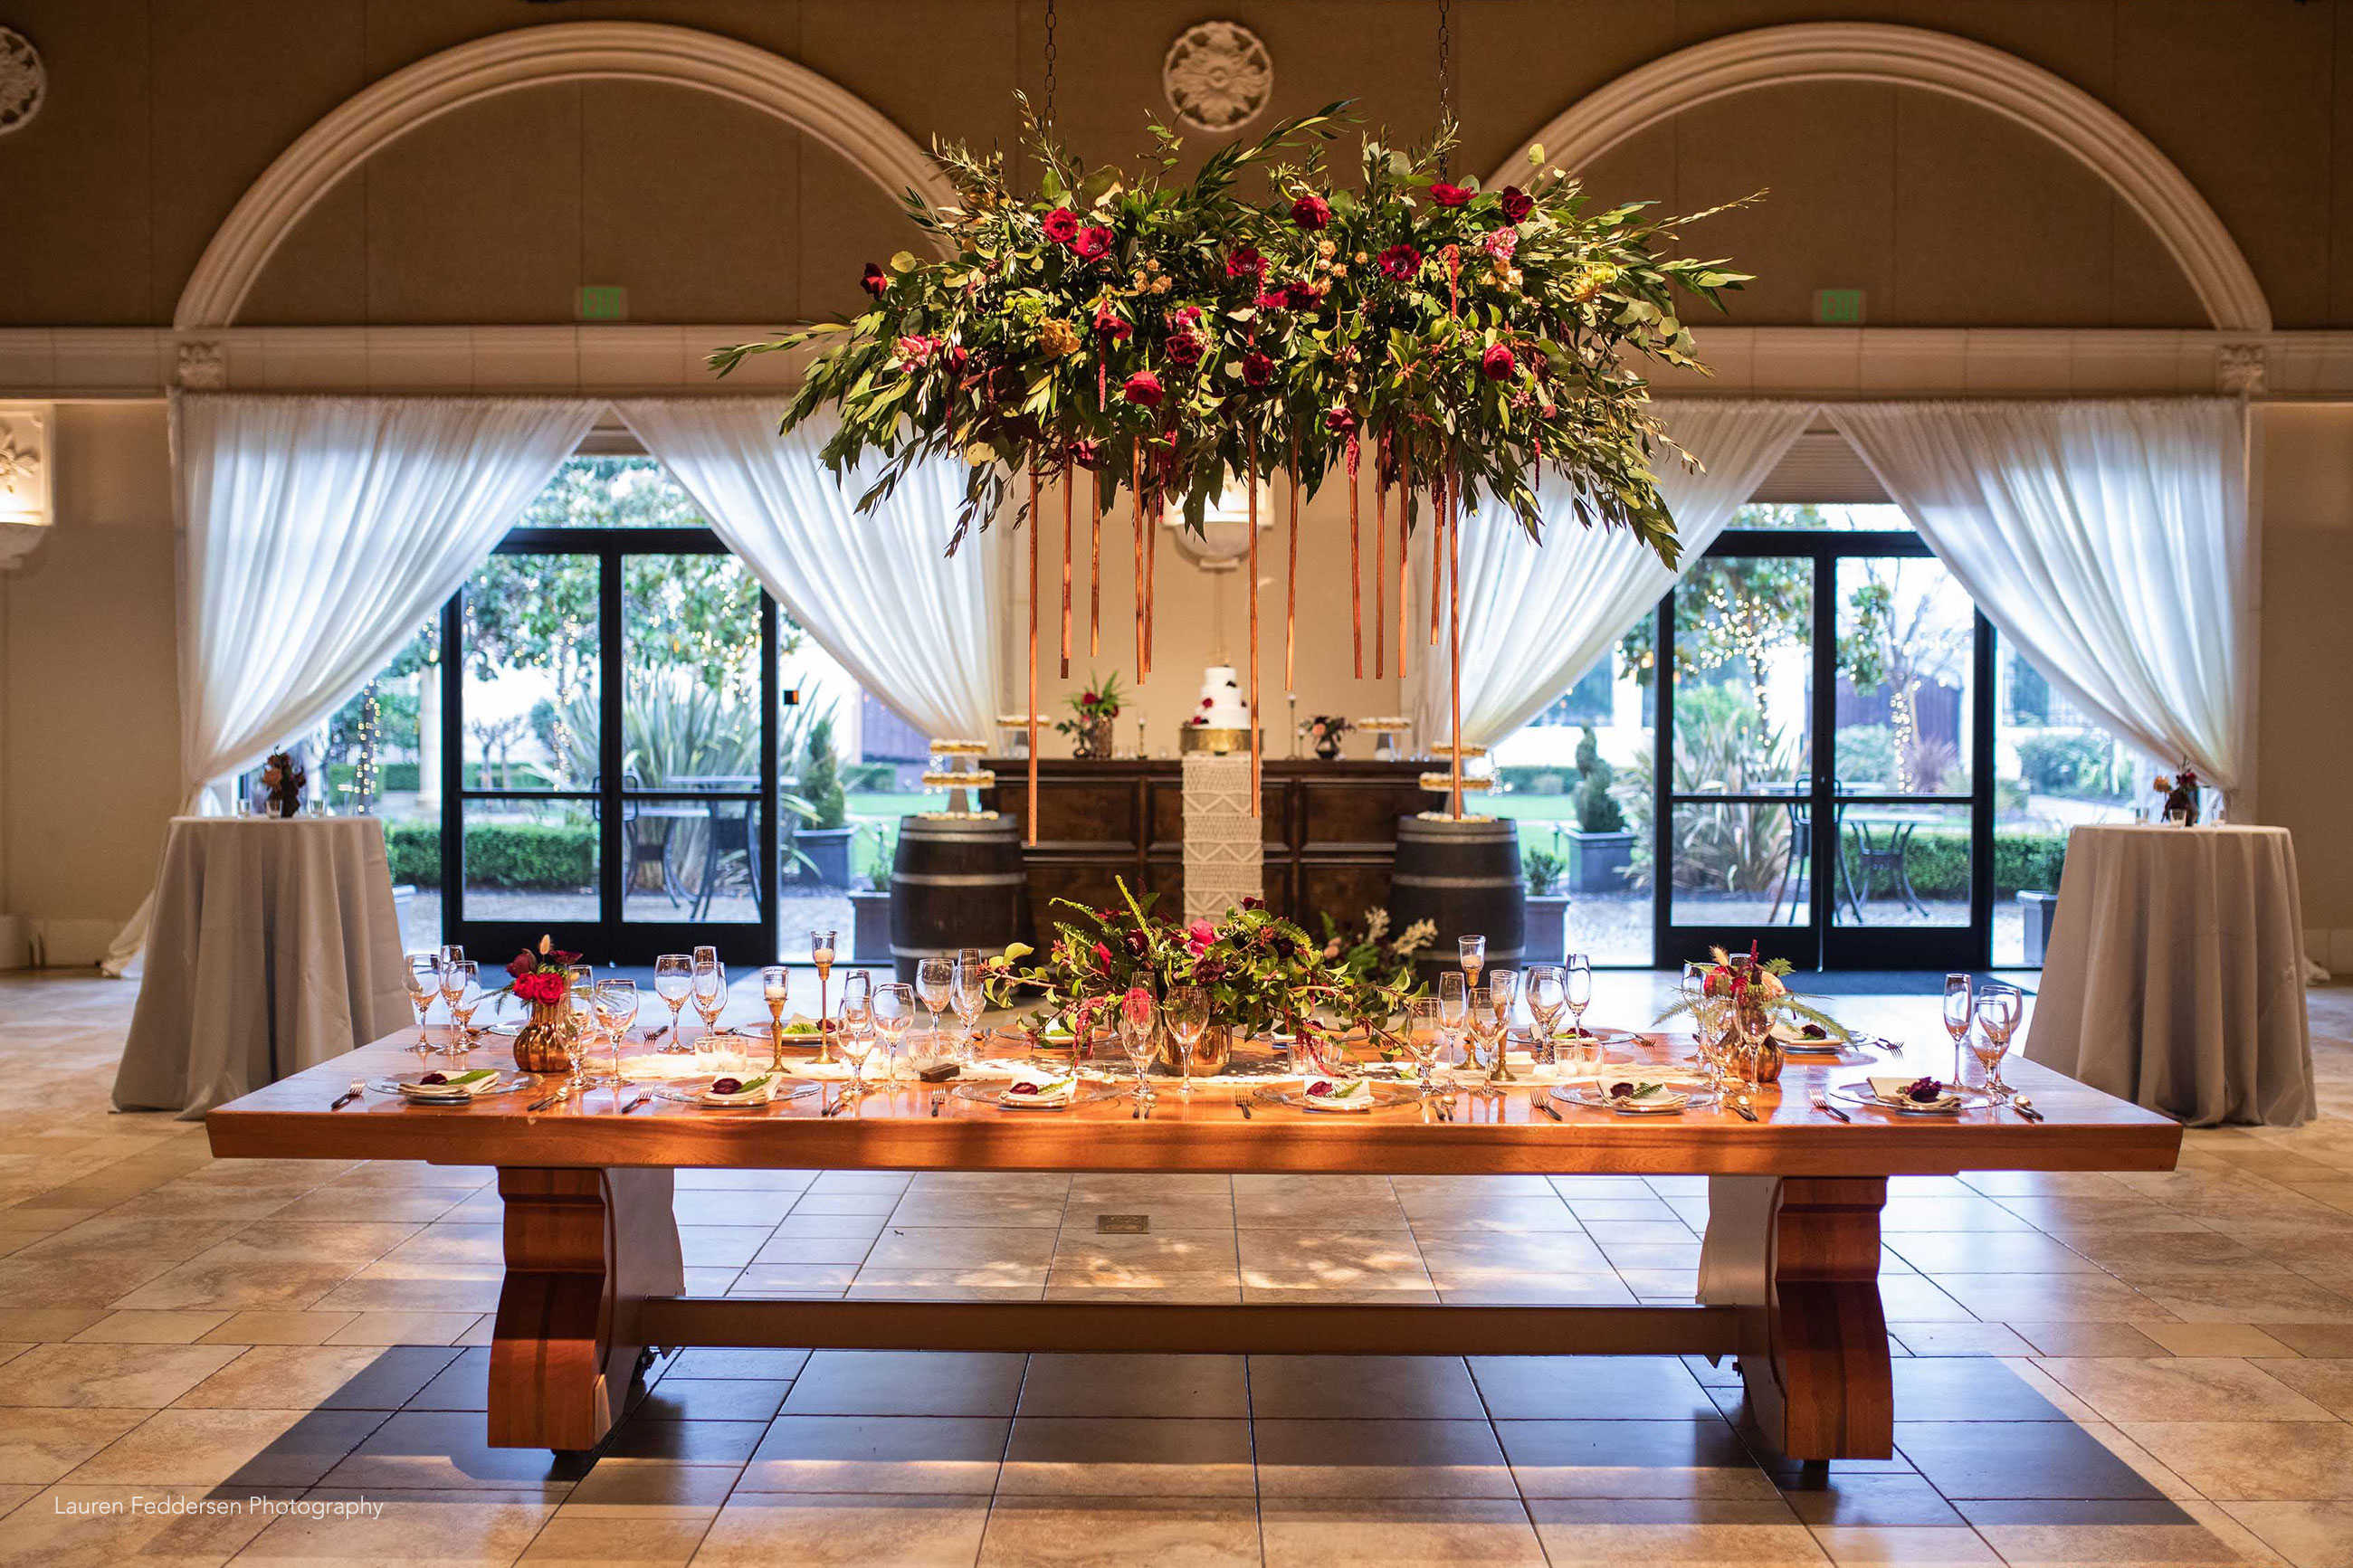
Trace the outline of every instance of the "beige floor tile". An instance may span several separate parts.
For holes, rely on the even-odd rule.
[[[617,1512],[582,1512],[568,1502],[535,1536],[519,1562],[539,1568],[633,1568],[641,1565],[683,1568],[702,1543],[715,1509],[635,1510]]]
[[[1810,1527],[1817,1544],[1838,1568],[1999,1568],[2001,1560],[1976,1531],[1965,1527],[1924,1527],[1818,1524]]]
[[[58,1480],[87,1458],[150,1417],[148,1410],[98,1408],[54,1409],[0,1410],[0,1484],[46,1485]]]
[[[919,1416],[782,1416],[772,1423],[745,1467],[737,1490],[749,1492],[893,1493],[987,1496],[995,1489],[1010,1423],[1004,1418]]]
[[[7,1363],[7,1375],[0,1380],[0,1406],[104,1406],[162,1408],[238,1356],[237,1348],[219,1346],[73,1345],[42,1344]]]
[[[1297,1420],[1260,1418],[1252,1422],[1261,1496],[1293,1498],[1507,1497],[1514,1495],[1513,1479],[1492,1429],[1483,1420]]]
[[[326,1477],[324,1484],[332,1489],[358,1490],[512,1491],[559,1500],[588,1467],[575,1458],[536,1449],[490,1447],[481,1416],[477,1413],[394,1413]]]
[[[2138,1331],[2169,1354],[2197,1357],[2234,1356],[2238,1357],[2283,1356],[2296,1354],[2273,1334],[2253,1325],[2219,1322],[2150,1322],[2140,1325]],[[2053,1354],[2126,1353],[2103,1351],[2098,1352],[2047,1352]]]
[[[1020,1392],[1018,1412],[1023,1416],[1106,1416],[1244,1417],[1251,1414],[1252,1403],[1241,1356],[1192,1355],[1038,1353],[1030,1357]]]
[[[181,1344],[198,1342],[227,1321],[231,1314],[224,1311],[129,1311],[114,1312],[72,1337],[75,1342]]]
[[[1936,1286],[1978,1319],[2000,1322],[2078,1321],[2134,1321],[2165,1319],[2171,1315],[2163,1302],[2106,1275],[2087,1273],[2003,1274],[1938,1273],[1931,1277]],[[1887,1313],[1891,1319],[1909,1316],[1891,1305]]]
[[[198,1337],[196,1342],[248,1345],[269,1344],[316,1345],[353,1322],[357,1314],[343,1312],[311,1312],[294,1310],[252,1310],[228,1313],[217,1326]]]
[[[1110,1496],[1252,1496],[1257,1490],[1250,1424],[1237,1419],[1051,1417],[1023,1416],[1015,1421],[998,1487],[999,1495]]]
[[[467,1331],[480,1321],[482,1314],[469,1311],[366,1310],[363,1311],[305,1314],[309,1316],[335,1316],[347,1320],[322,1342],[341,1345],[451,1344],[460,1342]]]
[[[528,1493],[497,1497],[448,1493],[402,1498],[337,1491],[304,1500],[326,1502],[363,1500],[382,1506],[380,1513],[354,1512],[322,1518],[288,1517],[271,1521],[239,1558],[244,1563],[502,1564],[512,1563],[548,1523],[555,1510],[555,1503]]]
[[[0,1342],[33,1342],[65,1341],[111,1314],[101,1309],[0,1310]]]
[[[1529,1510],[1549,1562],[1556,1568],[1574,1563],[1588,1568],[1630,1563],[1773,1565],[1777,1568],[1821,1568],[1827,1556],[1811,1533],[1783,1503],[1681,1499],[1650,1500],[1552,1499],[1531,1501]]]
[[[1262,1501],[1260,1515],[1266,1568],[1424,1568],[1446,1564],[1478,1564],[1499,1568],[1542,1568],[1546,1560],[1525,1507],[1517,1501],[1496,1499],[1330,1500],[1284,1499]]]
[[[2034,1364],[2105,1419],[2118,1423],[2204,1421],[2293,1422],[2334,1420],[2333,1415],[2247,1360],[2184,1356],[2157,1358],[2046,1359]]]
[[[565,1500],[567,1509],[590,1506],[637,1509],[700,1508],[707,1513],[724,1502],[742,1472],[743,1466],[683,1464],[672,1460],[601,1457],[592,1470],[575,1486]]]
[[[1006,1265],[1034,1268],[1040,1276],[1053,1257],[1057,1232],[1051,1228],[1008,1228],[973,1227],[918,1229],[894,1226],[877,1239],[865,1262],[868,1269],[938,1269],[955,1268],[982,1268]]]
[[[2252,1363],[2269,1375],[2341,1417],[2353,1419],[2353,1359],[2313,1359],[2295,1358],[2256,1361]]]
[[[973,1568],[990,1510],[987,1498],[844,1494],[807,1495],[743,1494],[731,1500],[712,1524],[695,1561],[699,1568],[767,1568],[785,1563],[802,1568],[846,1568],[849,1565],[891,1564],[892,1568]]]
[[[2274,1322],[2353,1322],[2353,1298],[2291,1276],[2221,1274],[2191,1281],[2176,1279],[2147,1286],[2147,1296],[2183,1321],[2268,1324]]]
[[[820,1352],[809,1356],[784,1405],[785,1415],[1012,1415],[1026,1360],[1018,1354],[876,1352]]]
[[[458,1353],[453,1348],[259,1345],[246,1351],[218,1371],[185,1393],[175,1403],[195,1408],[280,1408],[329,1405],[397,1409],[427,1384]]]
[[[2114,1524],[1978,1525],[1978,1532],[2011,1568],[2196,1568],[2196,1564],[2232,1565],[2241,1563],[2237,1553],[2203,1527],[2193,1522],[2178,1524]]]
[[[243,1409],[169,1409],[160,1412],[80,1465],[65,1479],[69,1484],[156,1484],[193,1487],[302,1487],[317,1483],[385,1418],[381,1412]]]
[[[1431,1289],[1431,1282],[1409,1230],[1371,1231],[1270,1229],[1243,1231],[1239,1237],[1241,1275],[1244,1287],[1363,1290]]]
[[[2228,1513],[2295,1568],[2353,1568],[2353,1502],[2237,1501],[2221,1504]]]
[[[2353,1500],[2353,1426],[2342,1423],[2189,1421],[2123,1423],[2120,1429],[2208,1499],[2225,1500]]]
[[[1259,1418],[1443,1418],[1482,1420],[1487,1413],[1465,1363],[1457,1356],[1389,1357],[1261,1355],[1249,1358],[1250,1414]]]
[[[1250,1500],[1222,1497],[1137,1497],[1115,1494],[1090,1498],[1000,1497],[991,1509],[978,1559],[979,1568],[1119,1568],[1139,1563],[1183,1564],[1187,1568],[1258,1568],[1262,1562],[1257,1506]]]
[[[18,1504],[0,1522],[0,1568],[116,1568],[129,1561],[149,1568],[186,1568],[223,1563],[254,1539],[270,1521],[248,1510],[214,1512],[202,1508],[206,1493],[162,1488],[59,1486]]]

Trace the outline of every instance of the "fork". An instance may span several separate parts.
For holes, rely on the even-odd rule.
[[[1245,1120],[1252,1120],[1253,1114],[1250,1104],[1250,1096],[1244,1093],[1237,1093],[1234,1097],[1234,1105],[1241,1113]]]
[[[1726,1097],[1726,1102],[1735,1112],[1749,1122],[1755,1123],[1759,1120],[1745,1093],[1736,1093]]]
[[[1830,1115],[1841,1122],[1852,1124],[1852,1119],[1843,1111],[1830,1102],[1826,1096],[1818,1092],[1812,1097],[1814,1108]]]

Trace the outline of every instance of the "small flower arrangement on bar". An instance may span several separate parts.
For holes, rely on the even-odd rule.
[[[2163,820],[2187,826],[2197,826],[2200,816],[2200,780],[2194,768],[2185,762],[2174,775],[2158,774],[2151,784],[2152,790],[2162,796],[2161,816]]]
[[[1091,677],[1088,689],[1067,700],[1075,718],[1057,721],[1051,728],[1072,740],[1074,756],[1082,759],[1109,758],[1113,746],[1113,724],[1122,710],[1123,696],[1115,671],[1110,678],[1098,679]]]

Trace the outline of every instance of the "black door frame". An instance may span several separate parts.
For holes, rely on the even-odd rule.
[[[778,734],[777,605],[764,589],[760,603],[761,783],[757,791],[625,790],[621,763],[626,673],[621,566],[626,555],[731,554],[713,531],[702,528],[524,529],[510,531],[493,553],[595,557],[598,570],[599,768],[597,787],[588,790],[521,790],[469,788],[463,774],[463,587],[442,608],[442,826],[440,838],[442,921],[445,939],[488,956],[517,952],[548,934],[559,947],[582,952],[593,963],[648,965],[659,954],[709,942],[731,966],[773,963],[778,950]],[[464,912],[463,840],[466,806],[484,801],[587,802],[596,805],[598,830],[599,918],[587,921],[469,920]],[[624,920],[626,857],[623,810],[628,803],[754,801],[762,874],[755,881],[755,922],[639,921]]]
[[[1654,962],[1672,968],[1715,945],[1744,950],[1756,940],[1769,956],[1785,956],[1801,968],[1983,969],[1990,964],[1993,867],[1996,645],[1993,628],[1981,611],[1973,612],[1970,789],[1967,795],[1840,795],[1835,779],[1837,566],[1841,559],[1934,556],[1925,541],[1910,531],[1803,531],[1727,529],[1702,558],[1764,556],[1809,561],[1812,578],[1810,763],[1805,796],[1812,824],[1831,824],[1830,834],[1815,833],[1806,882],[1809,921],[1803,925],[1680,925],[1673,922],[1672,837],[1677,805],[1788,805],[1787,794],[1692,795],[1673,790],[1676,585],[1657,605],[1653,836]],[[1844,843],[1837,825],[1841,806],[1882,804],[1968,805],[1970,824],[1970,914],[1967,927],[1878,927],[1833,921]]]

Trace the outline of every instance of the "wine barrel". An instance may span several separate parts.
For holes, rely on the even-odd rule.
[[[974,947],[993,954],[1023,937],[1027,912],[1027,881],[1018,825],[1009,817],[949,817],[913,816],[902,818],[891,877],[890,942],[899,980],[912,981],[922,958],[955,956],[960,948]]]
[[[1493,967],[1522,968],[1525,944],[1525,910],[1516,822],[1507,818],[1454,820],[1409,815],[1399,819],[1389,908],[1394,932],[1425,919],[1435,923],[1435,936],[1416,964],[1421,979],[1432,982],[1438,973],[1459,968],[1457,941],[1465,934],[1486,937],[1486,963]]]

